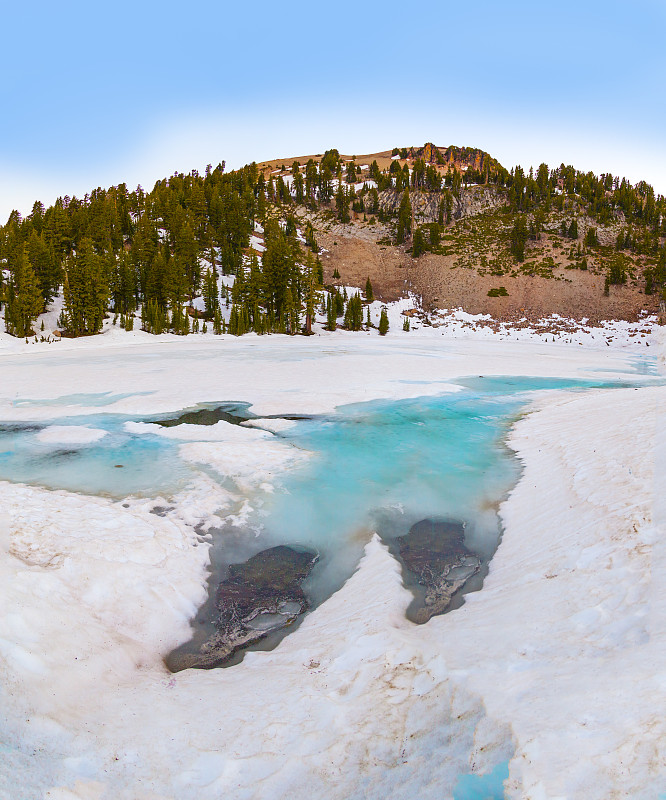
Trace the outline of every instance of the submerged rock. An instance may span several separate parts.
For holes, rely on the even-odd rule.
[[[420,623],[428,621],[432,616],[443,613],[448,607],[454,594],[465,584],[470,577],[478,572],[481,566],[481,559],[464,545],[464,528],[461,523],[426,519],[415,524],[406,536],[398,538],[399,552],[406,569],[410,571],[424,589],[423,601],[413,614],[414,621]]]
[[[191,667],[209,668],[221,665],[235,652],[294,622],[309,606],[301,585],[312,569],[318,558],[316,553],[304,549],[281,545],[260,552],[243,563],[230,565],[228,577],[218,585],[215,604],[217,616],[215,620],[216,633],[204,643],[199,653],[186,653],[170,660],[169,667],[174,671]]]

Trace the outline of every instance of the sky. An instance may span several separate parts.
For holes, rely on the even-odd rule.
[[[424,0],[417,4],[339,0],[335,3],[264,2],[116,0],[109,2],[33,0],[30,4],[6,3],[2,13],[3,41],[0,50],[0,222],[15,208],[26,215],[37,198],[48,205],[59,196],[83,196],[88,190],[123,183],[151,188],[157,179],[226,161],[227,170],[254,161],[324,152],[333,146],[350,155],[433,142],[480,147],[507,167],[569,164],[586,171],[605,172],[651,183],[659,193],[666,194],[666,47],[666,0],[525,2],[514,0],[470,3]]]

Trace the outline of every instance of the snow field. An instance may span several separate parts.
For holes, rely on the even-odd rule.
[[[239,669],[168,673],[161,662],[165,653],[189,637],[189,619],[204,598],[208,546],[193,526],[246,520],[248,507],[306,455],[253,425],[180,426],[158,432],[181,441],[183,455],[233,478],[237,491],[224,488],[204,474],[178,497],[120,502],[0,483],[0,707],[11,771],[0,778],[0,798],[13,800],[11,785],[27,786],[32,797],[71,800],[111,796],[120,800],[236,798],[442,798],[460,773],[487,770],[510,758],[509,797],[555,798],[656,797],[664,764],[664,692],[658,676],[664,655],[662,581],[664,518],[658,468],[666,455],[664,388],[550,395],[516,425],[510,441],[524,465],[523,477],[501,509],[506,532],[482,591],[468,596],[463,608],[416,628],[403,617],[410,595],[403,589],[397,564],[369,530],[365,555],[355,575],[274,651],[248,654]],[[453,390],[456,376],[482,374],[579,376],[621,373],[630,366],[631,350],[551,344],[390,334],[385,339],[345,333],[299,340],[282,337],[157,337],[123,332],[46,348],[12,347],[1,352],[0,419],[46,419],[86,413],[86,405],[24,405],[23,399],[46,400],[71,393],[124,393],[104,411],[141,415],[171,412],[204,401],[247,400],[257,414],[319,413],[346,402],[416,396]],[[175,507],[165,518],[149,513],[155,504]],[[154,427],[136,422],[136,433]]]

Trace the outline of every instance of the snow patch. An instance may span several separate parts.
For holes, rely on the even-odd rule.
[[[107,435],[107,431],[100,429],[91,428],[86,426],[64,425],[53,425],[43,429],[36,434],[36,438],[43,443],[54,444],[87,444],[97,442]]]

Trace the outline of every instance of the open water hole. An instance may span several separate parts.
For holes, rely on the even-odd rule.
[[[49,400],[20,399],[14,402],[18,406],[68,407],[68,415],[43,421],[0,423],[0,479],[49,488],[122,499],[128,496],[169,496],[184,488],[196,475],[197,469],[179,457],[178,443],[148,430],[137,432],[126,429],[126,422],[154,422],[166,428],[181,424],[212,425],[222,421],[236,425],[255,416],[248,410],[249,404],[236,402],[203,404],[192,410],[151,418],[110,413],[71,415],[71,407],[79,405],[89,407],[109,405],[132,395],[102,393],[69,395]],[[80,434],[92,429],[98,438],[88,441]]]
[[[171,494],[184,487],[194,474],[191,466],[182,460],[172,442],[159,436],[148,433],[139,435],[128,432],[124,426],[129,417],[110,414],[98,414],[50,420],[46,423],[32,423],[0,424],[0,479],[54,489],[120,498],[131,495],[148,496]],[[100,438],[89,442],[81,441],[81,430],[93,430]]]

